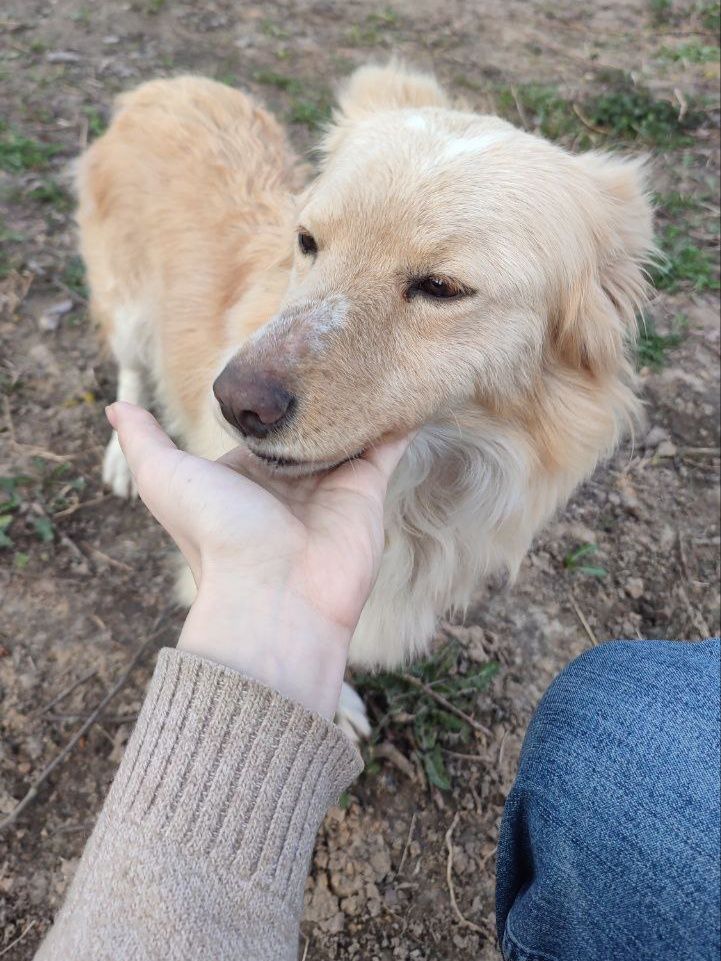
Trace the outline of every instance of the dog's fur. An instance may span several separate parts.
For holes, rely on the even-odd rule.
[[[629,358],[637,311],[646,297],[643,267],[652,251],[652,216],[641,162],[593,152],[577,156],[494,117],[455,110],[433,78],[395,65],[357,70],[341,93],[337,113],[323,140],[321,172],[311,184],[276,122],[246,95],[211,81],[191,77],[154,81],[120,98],[112,125],[79,162],[79,225],[92,296],[92,311],[106,332],[120,367],[119,396],[143,402],[145,380],[151,382],[168,426],[192,452],[216,457],[239,442],[229,425],[221,426],[210,385],[226,362],[267,370],[292,385],[299,407],[287,428],[248,445],[259,453],[304,460],[317,469],[360,451],[389,431],[421,427],[390,484],[386,513],[386,548],[378,579],[352,642],[354,663],[391,666],[424,649],[441,614],[466,606],[481,575],[502,569],[515,573],[534,535],[634,422],[639,411]],[[430,275],[455,278],[474,294],[440,301],[409,293],[409,282]],[[128,493],[128,473],[114,439],[106,455],[105,477],[119,493]],[[299,223],[319,242],[317,257],[303,256],[295,238]]]

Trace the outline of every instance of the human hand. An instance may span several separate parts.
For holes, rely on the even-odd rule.
[[[336,710],[350,640],[376,576],[384,545],[383,506],[387,484],[408,443],[408,437],[392,438],[371,448],[360,457],[322,475],[289,479],[273,474],[241,446],[216,462],[202,459],[179,450],[146,410],[118,401],[105,412],[117,433],[143,502],[178,545],[190,567],[199,590],[181,634],[178,647],[232,667],[330,719]]]

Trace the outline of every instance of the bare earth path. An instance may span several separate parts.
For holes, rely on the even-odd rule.
[[[477,109],[493,110],[580,150],[597,145],[652,154],[661,243],[668,254],[638,362],[649,414],[647,431],[600,470],[538,541],[515,586],[486,585],[461,629],[449,627],[437,639],[447,664],[424,667],[421,679],[490,731],[490,738],[448,711],[415,683],[396,679],[364,680],[377,728],[368,771],[325,824],[317,844],[300,952],[310,961],[488,961],[499,958],[492,931],[494,856],[499,820],[530,714],[555,672],[594,641],[614,637],[691,639],[719,631],[718,3],[602,0],[598,3],[479,0],[399,0],[390,7],[361,0],[248,3],[180,0],[6,0],[0,12],[0,799],[0,818],[9,812],[122,672],[168,601],[167,545],[140,505],[119,503],[102,492],[98,472],[106,433],[102,406],[113,398],[114,374],[88,324],[82,274],[75,256],[66,165],[104,126],[113,94],[150,77],[194,70],[253,91],[288,123],[297,148],[309,149],[328,108],[332,86],[356,65],[394,53],[434,69],[451,90]],[[155,658],[153,647],[121,692],[0,842],[0,958],[11,961],[31,958],[66,889],[131,729]],[[173,642],[181,617],[172,612],[154,646]],[[451,906],[448,877],[452,883],[463,922]]]

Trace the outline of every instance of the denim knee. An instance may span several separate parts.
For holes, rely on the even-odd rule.
[[[576,659],[552,684],[538,707],[524,743],[517,780],[508,798],[499,842],[497,897],[498,930],[507,960],[589,961],[627,958],[684,961],[718,957],[719,927],[717,898],[719,833],[719,641],[694,644],[679,642],[614,642],[599,646]]]

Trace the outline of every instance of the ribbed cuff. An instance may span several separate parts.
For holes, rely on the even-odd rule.
[[[335,725],[231,669],[167,647],[161,650],[146,699],[107,802],[108,817],[128,821],[236,871],[239,877],[255,880],[281,898],[295,900],[303,886],[315,837],[326,810],[363,769],[359,752]]]

